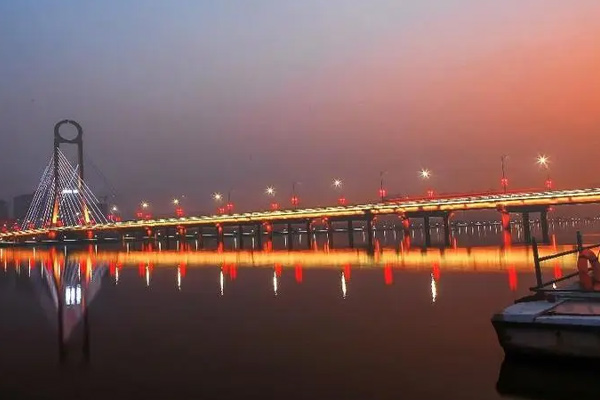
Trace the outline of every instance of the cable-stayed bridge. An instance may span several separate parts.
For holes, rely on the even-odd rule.
[[[98,206],[99,201],[83,179],[83,131],[77,121],[63,120],[55,125],[54,153],[43,174],[26,217],[18,229],[0,233],[0,241],[15,243],[31,242],[98,241],[110,239],[122,239],[128,236],[141,236],[147,239],[156,238],[159,233],[168,238],[171,232],[182,238],[192,234],[201,240],[206,228],[214,231],[219,242],[223,242],[225,228],[234,229],[240,243],[251,233],[259,245],[263,239],[271,240],[274,225],[284,225],[286,234],[302,232],[307,235],[309,247],[317,224],[324,225],[332,241],[334,226],[342,224],[349,234],[349,245],[353,247],[354,222],[359,222],[366,233],[367,248],[373,248],[373,224],[379,216],[396,215],[400,218],[402,229],[406,235],[410,229],[411,219],[422,218],[426,246],[431,245],[430,218],[442,218],[445,244],[449,246],[451,238],[450,218],[454,212],[472,210],[496,210],[501,213],[502,226],[506,232],[510,231],[510,213],[522,214],[525,241],[531,241],[530,213],[539,213],[543,242],[549,242],[548,209],[555,206],[600,203],[600,188],[592,188],[501,193],[486,193],[412,199],[393,199],[372,203],[311,208],[285,209],[216,215],[204,215],[174,218],[146,219],[118,222],[109,222]],[[79,164],[74,167],[60,150],[60,145],[65,143],[78,145]],[[73,139],[64,139],[58,131],[64,123],[77,127],[78,135]]]

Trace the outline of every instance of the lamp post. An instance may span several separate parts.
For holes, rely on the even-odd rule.
[[[119,210],[117,206],[116,205],[112,205],[114,206],[111,206],[110,211],[108,216],[108,220],[111,222],[117,222],[121,220],[120,216],[119,215]]]
[[[419,171],[420,178],[428,182],[431,177],[431,171],[425,168],[424,168]],[[430,188],[428,188],[427,191],[427,197],[432,198],[434,195],[434,190]]]
[[[381,202],[385,202],[384,201],[386,195],[386,191],[384,187],[384,181],[383,177],[385,173],[385,171],[380,171],[380,182],[379,195]]]
[[[545,183],[545,185],[546,189],[551,190],[553,186],[553,183],[550,176],[549,164],[550,162],[549,157],[545,155],[539,155],[537,158],[537,163],[538,165],[546,170],[547,177]]]
[[[173,204],[175,208],[175,212],[176,216],[180,218],[184,216],[184,212],[182,206],[181,207],[181,202],[178,198],[174,198],[172,201],[172,205]]]
[[[338,204],[343,206],[346,205],[346,199],[342,191],[343,185],[343,181],[340,179],[334,179],[332,185],[334,189],[339,191],[340,195],[338,199]]]
[[[502,172],[501,185],[503,189],[503,192],[506,193],[507,191],[508,182],[508,178],[506,177],[505,166],[506,159],[508,158],[508,155],[502,155],[501,158],[501,168]]]
[[[136,217],[139,219],[151,219],[151,213],[149,212],[150,206],[149,202],[143,201],[140,203],[140,207],[136,213]]]
[[[234,206],[234,205],[231,200],[231,191],[230,189],[227,193],[227,198],[226,209],[228,214],[230,214],[233,212]]]
[[[222,207],[221,204],[223,200],[223,196],[221,193],[217,192],[216,192],[212,194],[213,199],[217,205],[217,213],[220,214],[224,214],[225,212],[225,207]]]
[[[276,200],[275,198],[276,194],[276,189],[272,186],[268,186],[265,190],[265,194],[270,197],[271,197],[270,206],[271,210],[277,210],[279,209],[279,205]]]
[[[296,186],[297,182],[293,182],[292,186],[292,190],[291,203],[294,209],[296,209],[299,204],[299,198],[296,193]]]

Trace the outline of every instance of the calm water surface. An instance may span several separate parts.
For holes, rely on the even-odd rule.
[[[504,357],[489,320],[491,315],[526,293],[534,282],[530,249],[517,245],[509,247],[489,246],[448,249],[407,249],[385,243],[373,258],[358,250],[274,251],[268,252],[196,250],[193,241],[186,249],[157,251],[134,245],[127,249],[84,248],[52,251],[45,249],[2,250],[0,254],[0,398],[215,398],[350,399],[455,399],[544,398],[535,387],[561,381],[548,372],[503,364]],[[64,291],[66,317],[69,337],[67,364],[58,367],[56,308],[48,278],[59,268]],[[89,366],[82,364],[82,326],[77,284],[88,301],[91,359]],[[550,278],[573,271],[573,258],[545,265],[544,275]],[[507,387],[533,385],[535,389],[518,389],[514,397],[497,392],[498,379]],[[557,232],[557,243],[573,240],[572,232]],[[541,249],[548,254],[571,246],[558,244]],[[594,242],[597,227],[589,226],[587,238]],[[481,237],[482,244],[492,240],[488,237]]]

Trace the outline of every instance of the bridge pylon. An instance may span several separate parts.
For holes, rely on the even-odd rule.
[[[85,182],[84,177],[83,140],[83,130],[80,124],[75,121],[65,119],[57,123],[54,127],[54,144],[53,155],[43,174],[28,211],[24,219],[21,223],[21,229],[46,228],[52,228],[60,226],[74,226],[108,222],[99,207],[99,201]],[[73,144],[77,146],[78,164],[74,167],[61,150],[61,144]],[[60,134],[60,128],[64,125],[73,125],[77,131],[75,138],[66,138]]]

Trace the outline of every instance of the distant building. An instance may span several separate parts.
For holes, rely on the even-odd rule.
[[[2,200],[0,200],[0,221],[7,221],[9,218],[9,211],[8,204],[6,201]]]
[[[33,199],[34,194],[26,194],[14,197],[13,202],[13,218],[21,222],[25,217],[28,211]]]

